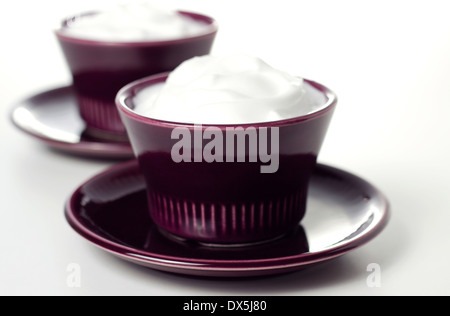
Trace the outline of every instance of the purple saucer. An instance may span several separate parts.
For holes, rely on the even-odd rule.
[[[95,157],[106,158],[132,158],[133,154],[131,146],[128,141],[114,141],[105,139],[101,139],[91,135],[86,131],[86,127],[78,112],[77,102],[72,87],[68,86],[43,92],[30,97],[21,101],[14,106],[11,113],[11,120],[16,127],[52,147],[73,154]]]
[[[240,277],[268,275],[294,271],[335,258],[365,244],[380,233],[388,221],[388,202],[381,192],[365,181],[347,172],[324,165],[317,166],[310,184],[306,216],[296,230],[280,239],[264,244],[242,247],[208,247],[195,242],[176,239],[161,232],[152,222],[148,215],[144,180],[139,171],[137,160],[132,160],[112,167],[89,180],[78,188],[67,202],[65,212],[66,218],[75,231],[97,246],[118,257],[151,268],[176,273],[191,275],[225,277]]]

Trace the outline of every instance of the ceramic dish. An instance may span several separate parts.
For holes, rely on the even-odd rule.
[[[179,11],[180,15],[202,24],[204,29],[200,34],[169,40],[143,40],[127,42],[104,40],[94,40],[84,39],[73,36],[66,30],[71,28],[74,22],[86,16],[95,16],[101,12],[84,12],[68,18],[63,21],[61,27],[55,33],[73,78],[73,84],[77,97],[81,116],[90,129],[115,139],[121,139],[126,138],[126,132],[118,113],[114,102],[117,92],[124,86],[131,82],[150,75],[168,71],[174,69],[184,61],[193,57],[209,54],[218,29],[218,25],[215,20],[207,16],[190,12]]]
[[[131,146],[128,142],[120,142],[97,138],[87,133],[85,124],[79,115],[77,103],[74,91],[71,86],[65,86],[36,94],[21,101],[14,105],[11,114],[11,119],[14,125],[21,130],[48,145],[71,154],[105,158],[132,158],[133,154]]]
[[[116,103],[147,185],[150,215],[156,224],[174,235],[211,244],[248,244],[277,238],[298,225],[305,213],[308,183],[337,102],[337,97],[331,90],[319,83],[304,79],[304,86],[323,97],[321,109],[312,113],[276,121],[243,124],[201,125],[158,120],[135,112],[137,93],[165,82],[169,75],[163,73],[141,79],[126,86],[117,94]],[[190,144],[182,149],[183,153],[194,154],[194,163],[189,156],[177,160],[175,156],[182,141]],[[215,153],[214,161],[207,161],[203,158],[208,146],[213,144]],[[214,130],[214,141],[209,142],[205,136]],[[270,152],[266,159],[260,160]]]
[[[140,265],[159,270],[189,275],[224,277],[242,277],[268,275],[299,270],[343,255],[365,244],[380,233],[388,221],[388,202],[382,193],[369,183],[359,177],[335,168],[319,164],[313,174],[308,195],[308,202],[306,215],[300,226],[289,234],[278,240],[255,246],[243,247],[208,247],[197,243],[170,237],[155,227],[148,214],[144,179],[141,175],[136,159],[112,167],[90,179],[75,190],[68,200],[65,209],[66,218],[75,231],[92,243],[115,256]]]

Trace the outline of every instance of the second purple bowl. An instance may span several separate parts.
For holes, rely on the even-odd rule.
[[[183,61],[193,57],[208,54],[210,51],[217,32],[216,22],[211,18],[204,15],[187,12],[179,12],[184,15],[207,24],[209,30],[201,35],[174,40],[161,41],[117,42],[88,40],[72,37],[64,32],[64,28],[73,20],[80,16],[71,17],[63,21],[61,29],[55,32],[71,72],[79,106],[80,114],[92,134],[102,137],[123,139],[126,135],[126,131],[119,117],[114,101],[116,94],[122,87],[131,82],[150,75],[167,71],[174,69]]]
[[[326,105],[320,110],[312,114],[281,121],[239,125],[197,125],[163,121],[142,116],[134,112],[133,97],[144,88],[166,80],[168,74],[159,74],[135,82],[123,88],[116,97],[116,102],[147,185],[147,193],[150,215],[155,223],[165,231],[182,238],[210,244],[234,245],[266,241],[279,237],[297,227],[305,213],[307,191],[310,177],[316,164],[316,160],[337,101],[336,96],[324,86],[311,81],[304,81],[322,92],[326,97]],[[273,135],[275,128],[278,132],[278,160],[276,168],[268,172],[262,172],[262,162],[250,162],[250,141],[246,142],[245,155],[241,155],[235,147],[233,162],[227,162],[226,151],[223,151],[222,162],[208,162],[203,158],[195,162],[195,155],[205,149],[207,141],[203,140],[200,149],[195,143],[191,149],[192,162],[174,161],[173,151],[179,141],[173,138],[173,131],[177,129],[195,137],[212,129],[223,134],[223,140],[227,135],[227,129],[255,129],[255,137],[259,139],[264,136]],[[267,152],[277,149],[269,142]],[[240,157],[245,162],[238,162]]]

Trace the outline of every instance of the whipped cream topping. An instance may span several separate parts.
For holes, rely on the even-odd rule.
[[[70,21],[62,30],[67,36],[90,40],[103,41],[123,42],[146,41],[158,41],[171,40],[200,35],[208,32],[211,26],[205,22],[199,21],[174,11],[157,7],[147,2],[133,3],[118,5],[109,9],[92,14],[84,15],[78,17]]]
[[[170,73],[165,83],[157,84],[144,88],[134,98],[133,102],[135,106],[134,110],[137,114],[155,119],[175,122],[209,124],[244,124],[275,121],[292,118],[308,114],[319,110],[327,104],[327,97],[320,91],[303,81],[303,79],[273,68],[259,58],[243,55],[234,55],[222,57],[207,55],[187,60]]]

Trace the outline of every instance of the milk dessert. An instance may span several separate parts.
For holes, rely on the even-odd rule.
[[[59,29],[54,30],[73,78],[73,85],[81,118],[86,124],[85,134],[98,139],[128,142],[128,137],[115,105],[116,94],[121,88],[133,81],[152,75],[173,70],[185,60],[210,53],[218,28],[216,21],[211,17],[193,12],[160,10],[146,3],[137,4],[133,3],[114,7],[108,10],[83,12],[63,20]]]
[[[187,60],[171,72],[165,83],[155,84],[141,90],[134,98],[135,112],[140,115],[160,120],[176,122],[210,124],[245,124],[283,120],[309,114],[319,110],[326,106],[327,98],[323,93],[302,79],[273,68],[259,58],[245,55],[218,56],[206,55]]]
[[[208,55],[187,60],[173,71],[146,77],[130,83],[119,91],[116,98],[116,105],[129,136],[131,144],[146,185],[147,209],[154,224],[170,238],[193,241],[209,247],[246,246],[269,242],[296,231],[305,213],[309,184],[337,99],[333,92],[320,83],[295,77],[272,68],[258,58],[240,55],[217,57]]]
[[[147,2],[131,3],[119,5],[103,11],[76,17],[67,24],[63,31],[68,36],[89,40],[119,42],[160,41],[172,40],[200,35],[210,31],[211,25],[182,14],[176,11],[158,7]]]

